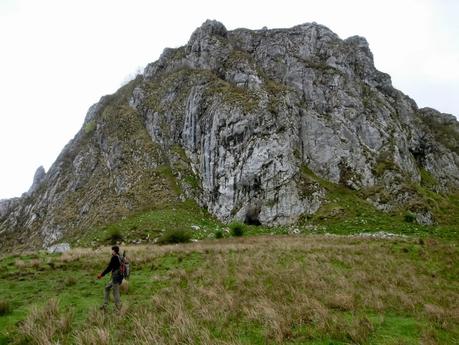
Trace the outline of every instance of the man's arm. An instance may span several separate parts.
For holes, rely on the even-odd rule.
[[[98,276],[99,279],[106,275],[107,273],[111,272],[114,267],[115,261],[116,258],[113,255],[106,269],[101,273]]]

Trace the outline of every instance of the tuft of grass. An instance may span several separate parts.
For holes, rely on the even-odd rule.
[[[15,265],[17,269],[21,270],[27,267],[26,263],[22,260],[20,259],[16,259],[15,261]]]
[[[66,278],[65,277],[64,284],[64,285],[68,287],[76,285],[77,281],[77,280],[74,276],[70,276]]]
[[[61,312],[59,309],[59,300],[51,297],[43,307],[33,306],[30,312],[24,321],[20,325],[18,329],[18,336],[23,344],[25,343],[33,345],[52,344],[51,340],[57,340],[58,344],[71,330],[73,316],[72,312]]]
[[[91,120],[91,121],[85,124],[84,126],[84,130],[85,134],[91,134],[96,128],[96,122],[95,120]]]
[[[0,300],[0,316],[3,316],[11,313],[12,310],[10,302],[6,300]]]
[[[438,183],[434,176],[424,168],[421,168],[420,170],[421,182],[421,186],[426,188],[430,188],[431,189],[438,185]]]
[[[190,231],[181,229],[170,229],[165,232],[162,236],[160,236],[157,242],[159,244],[168,244],[185,243],[190,242],[192,233],[191,235]]]
[[[216,230],[215,233],[215,237],[216,239],[220,239],[224,237],[223,231],[219,229],[220,230]]]

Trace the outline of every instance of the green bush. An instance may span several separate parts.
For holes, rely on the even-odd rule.
[[[215,234],[215,238],[219,239],[223,238],[223,231],[221,230],[216,230]]]
[[[243,236],[244,232],[244,224],[236,222],[229,225],[230,229],[231,235],[237,237]]]
[[[413,213],[409,211],[405,214],[404,218],[405,222],[412,223],[416,220],[416,215]]]
[[[11,311],[11,306],[9,302],[5,300],[0,300],[0,316],[6,315],[10,313]]]
[[[160,236],[157,242],[159,244],[165,244],[184,243],[189,242],[191,238],[191,234],[189,231],[181,229],[170,229],[172,230],[167,230],[165,233]]]
[[[106,241],[113,245],[118,243],[119,242],[123,241],[124,238],[119,228],[113,228],[111,229],[110,229],[106,238]]]

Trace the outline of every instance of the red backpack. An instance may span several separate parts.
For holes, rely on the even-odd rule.
[[[128,258],[126,257],[126,253],[124,250],[123,255],[117,255],[120,263],[120,270],[121,276],[125,279],[129,278],[130,274],[130,267]]]

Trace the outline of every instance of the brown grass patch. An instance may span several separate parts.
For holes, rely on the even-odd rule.
[[[53,339],[61,338],[66,334],[70,332],[72,324],[73,316],[72,312],[62,313],[59,310],[59,304],[58,300],[53,298],[49,300],[43,308],[38,308],[37,306],[33,306],[27,317],[19,326],[18,331],[20,337],[24,343],[42,345],[54,344]]]

